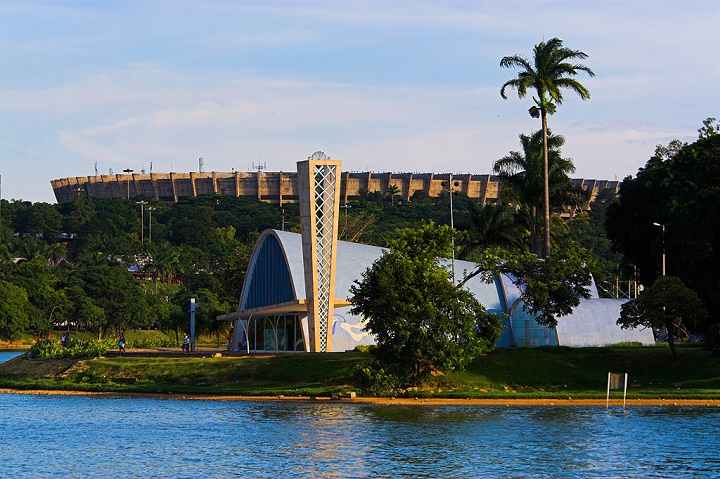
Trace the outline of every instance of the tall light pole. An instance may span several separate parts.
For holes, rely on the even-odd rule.
[[[141,199],[141,201],[136,202],[136,204],[140,205],[141,213],[141,245],[144,245],[144,215],[145,205],[149,203]]]
[[[348,224],[348,209],[352,207],[346,203],[344,204],[339,207],[345,210],[345,226],[344,231],[346,241],[347,239],[348,231],[347,233]]]
[[[157,208],[152,207],[148,207],[147,210],[149,213],[149,234],[148,239],[149,237],[149,243],[153,242],[152,241],[152,211],[153,211]]]
[[[454,221],[453,198],[453,174],[449,172],[449,179],[448,183],[450,195],[450,215],[451,237],[451,242],[452,254],[451,259],[452,277],[452,281],[454,286],[456,285],[455,264],[454,237]]]
[[[129,199],[130,188],[129,185],[129,177],[126,181],[127,185],[127,199]],[[128,169],[124,169],[123,172],[129,175],[129,174],[133,173],[134,170],[132,169],[126,168]]]
[[[662,228],[662,276],[666,276],[666,263],[665,240],[665,224],[662,224],[655,222],[652,224],[654,225]]]

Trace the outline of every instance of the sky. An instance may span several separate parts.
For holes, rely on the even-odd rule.
[[[215,1],[211,0],[65,1],[0,0],[0,172],[3,199],[55,203],[50,180],[75,176],[120,173],[125,169],[157,173],[198,171],[201,157],[206,171],[251,171],[260,164],[268,171],[296,171],[296,164],[318,151],[341,161],[345,171],[491,173],[494,161],[521,147],[518,136],[541,128],[540,121],[529,116],[532,98],[519,99],[514,89],[503,101],[499,88],[519,71],[499,67],[502,57],[518,54],[530,58],[535,44],[557,36],[565,46],[589,55],[583,62],[596,76],[577,75],[592,97],[584,102],[570,90],[548,123],[553,133],[565,136],[563,156],[574,160],[575,178],[620,179],[637,173],[658,146],[676,139],[693,143],[705,118],[720,118],[720,0],[624,0],[328,1]]]

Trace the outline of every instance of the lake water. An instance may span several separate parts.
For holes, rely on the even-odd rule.
[[[604,407],[554,407],[382,406],[320,402],[287,403],[211,401],[114,397],[28,395],[0,393],[0,477],[26,478],[108,478],[131,477],[156,478],[287,478],[294,477],[353,478],[379,477],[448,478],[498,478],[699,477],[716,478],[720,476],[720,408],[684,407],[632,407],[625,413],[619,408],[607,412]]]

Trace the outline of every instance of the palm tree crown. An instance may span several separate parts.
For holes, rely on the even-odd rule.
[[[556,106],[562,104],[563,100],[562,89],[567,88],[574,91],[584,100],[590,99],[590,93],[581,83],[571,77],[583,71],[593,78],[594,72],[588,67],[581,64],[572,64],[567,61],[587,58],[587,54],[578,50],[572,50],[563,46],[562,40],[554,38],[546,42],[542,42],[534,47],[533,63],[522,56],[516,55],[504,57],[501,61],[500,66],[506,68],[518,67],[522,69],[518,74],[517,78],[505,82],[501,89],[501,96],[507,100],[506,87],[516,88],[519,98],[524,98],[527,94],[528,89],[534,89],[538,96],[533,98],[538,108],[545,110],[549,114],[555,114]]]
[[[531,252],[541,254],[540,240],[542,232],[538,229],[543,220],[539,215],[544,199],[544,155],[542,131],[538,130],[529,135],[519,134],[522,152],[514,151],[496,161],[493,166],[493,172],[499,175],[502,181],[502,187],[500,191],[500,199],[504,202],[515,202],[520,208],[520,217],[526,222],[531,234]],[[573,185],[568,175],[576,171],[572,159],[562,157],[560,149],[565,143],[564,137],[554,135],[548,130],[550,209],[558,213],[567,207],[578,207],[584,205],[588,200],[586,191]]]

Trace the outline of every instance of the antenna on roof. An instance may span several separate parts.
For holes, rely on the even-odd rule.
[[[109,168],[109,173],[107,174],[112,175],[114,174],[114,173],[112,168]]]
[[[258,163],[258,165],[255,165],[254,161],[253,163],[253,169],[256,169],[260,174],[262,171],[262,170],[267,168],[266,163],[261,163],[263,164]]]
[[[200,157],[198,161],[199,165],[199,172],[204,172],[204,161],[202,157]]]
[[[150,164],[149,171],[151,175],[152,173],[153,166],[151,161]]]
[[[98,176],[98,169],[97,162],[94,163],[95,176]]]

